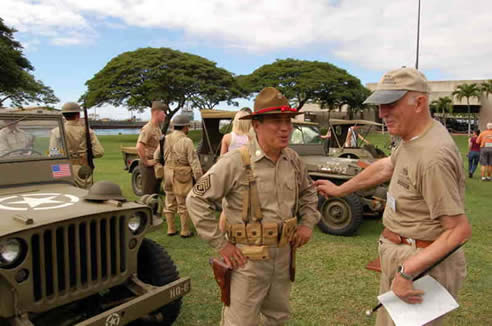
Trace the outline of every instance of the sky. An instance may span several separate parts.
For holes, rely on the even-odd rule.
[[[248,74],[265,64],[269,64],[278,59],[290,58],[330,62],[359,78],[363,84],[377,81],[384,72],[402,66],[415,66],[418,0],[182,0],[178,1],[158,0],[1,0],[0,16],[6,24],[18,30],[13,36],[23,44],[25,55],[35,67],[34,75],[54,90],[61,102],[77,101],[86,89],[85,82],[91,78],[113,58],[124,52],[144,47],[166,47],[202,56],[235,74]],[[492,79],[492,18],[492,0],[422,0],[419,68],[431,80],[461,79]],[[130,118],[130,114],[125,108],[101,107],[95,112],[102,117],[118,119]],[[136,116],[144,119],[148,118],[148,112]],[[253,105],[247,101],[242,101],[241,105]]]

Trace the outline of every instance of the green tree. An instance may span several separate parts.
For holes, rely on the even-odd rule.
[[[435,112],[440,112],[442,115],[444,124],[446,127],[446,114],[448,113],[452,113],[453,111],[453,102],[451,98],[447,96],[443,97],[439,97],[437,100],[433,100],[430,105],[431,109]]]
[[[278,88],[291,102],[300,111],[305,103],[311,102],[318,103],[321,107],[331,110],[346,104],[352,109],[359,109],[363,107],[362,103],[369,91],[365,87],[361,85],[360,80],[341,69],[329,63],[316,61],[310,61],[291,59],[277,60],[271,64],[264,65],[248,75],[239,76],[238,79],[240,84],[246,91],[250,95],[260,91],[263,87],[272,86]]]
[[[131,110],[142,110],[150,106],[153,100],[160,100],[170,106],[163,129],[166,130],[173,115],[187,104],[203,109],[213,109],[219,102],[226,101],[230,104],[237,105],[233,100],[242,94],[234,77],[231,73],[224,69],[217,67],[215,63],[199,56],[166,48],[142,48],[137,50],[123,53],[109,61],[103,69],[96,73],[94,77],[86,82],[87,90],[80,100],[87,107],[99,106],[106,103],[116,106],[126,106]]]
[[[460,101],[464,98],[466,99],[468,111],[468,136],[472,135],[471,134],[471,115],[470,98],[475,98],[480,99],[481,91],[479,86],[475,83],[470,83],[472,84],[464,84],[458,85],[452,93],[453,97],[454,96]]]
[[[492,94],[492,80],[487,80],[487,81],[481,84],[480,87],[481,92],[484,94],[485,98],[488,98],[489,95]]]
[[[51,104],[59,101],[51,88],[43,84],[40,80],[36,80],[30,72],[34,70],[32,65],[22,52],[23,49],[21,44],[15,40],[13,35],[17,30],[7,27],[0,17],[0,56],[2,59],[0,66],[0,106],[2,106],[6,100],[10,100],[13,105],[18,106],[32,102]]]

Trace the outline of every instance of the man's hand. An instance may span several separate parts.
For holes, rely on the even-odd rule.
[[[297,228],[296,232],[291,243],[294,247],[295,248],[299,248],[306,244],[310,239],[312,235],[312,229],[309,228],[303,225],[298,225]]]
[[[409,280],[404,279],[399,273],[396,273],[391,286],[391,289],[399,298],[407,303],[412,304],[420,303],[423,301],[422,296],[425,292],[421,290],[415,290],[413,287],[413,282]]]
[[[314,183],[318,192],[322,195],[326,197],[332,196],[335,197],[340,197],[340,195],[339,186],[335,185],[335,184],[328,180],[320,180],[322,179],[314,181]]]
[[[247,259],[237,247],[229,242],[228,242],[225,247],[220,250],[219,254],[223,257],[226,264],[233,269],[237,269],[239,267],[244,267],[244,266],[247,261]]]
[[[157,163],[156,160],[150,159],[152,160],[146,160],[146,162],[144,162],[145,165],[149,167],[152,167]]]

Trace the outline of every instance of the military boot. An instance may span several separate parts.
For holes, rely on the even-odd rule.
[[[177,234],[175,223],[175,214],[173,213],[165,213],[166,220],[167,224],[167,235],[169,236],[173,236]]]
[[[190,218],[189,217],[188,212],[184,212],[180,214],[181,227],[181,231],[180,236],[183,238],[187,238],[193,236],[193,233],[190,229],[189,222]]]

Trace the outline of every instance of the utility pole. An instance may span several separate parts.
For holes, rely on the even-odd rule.
[[[418,17],[417,32],[417,36],[416,55],[416,62],[415,67],[418,71],[419,59],[419,47],[420,29],[420,16],[421,0],[418,0]]]

